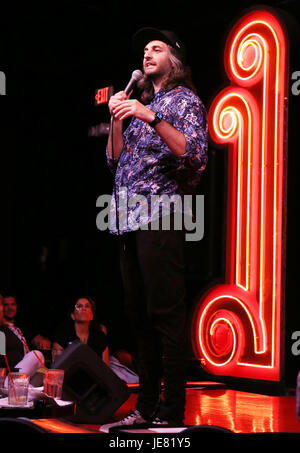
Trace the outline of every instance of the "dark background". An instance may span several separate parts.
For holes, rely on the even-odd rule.
[[[1,69],[6,74],[7,96],[1,96],[0,205],[1,210],[0,263],[0,292],[5,295],[15,295],[19,308],[19,317],[34,331],[51,335],[54,326],[61,321],[70,305],[80,296],[89,295],[96,301],[99,316],[108,327],[111,349],[124,347],[134,352],[134,344],[122,309],[123,303],[118,261],[118,240],[107,232],[99,232],[96,227],[96,200],[99,195],[112,193],[112,177],[107,167],[105,153],[106,137],[88,137],[89,127],[109,120],[107,106],[94,107],[95,89],[113,84],[115,92],[124,89],[134,69],[139,68],[141,63],[131,51],[131,35],[145,25],[174,30],[187,45],[189,62],[198,94],[208,109],[215,94],[228,84],[223,64],[223,54],[226,37],[232,25],[254,2],[195,2],[177,0],[161,2],[115,2],[55,0],[41,4],[29,2],[18,8],[9,7],[1,16]],[[205,195],[205,237],[200,243],[188,243],[186,247],[187,260],[188,306],[190,314],[202,291],[215,280],[222,280],[224,273],[224,223],[226,187],[226,150],[215,150],[211,143],[209,164],[199,192]],[[300,359],[291,355],[291,331],[300,330],[300,314],[297,288],[299,239],[296,216],[298,205],[297,157],[299,150],[297,131],[300,97],[290,95],[287,261],[286,357],[288,380],[293,384]],[[300,69],[295,28],[299,27],[299,1],[268,1],[262,3],[288,13],[297,26],[291,28],[292,45],[290,73]]]

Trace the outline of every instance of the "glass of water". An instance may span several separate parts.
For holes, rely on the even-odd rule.
[[[29,376],[26,374],[19,372],[10,373],[8,380],[8,404],[15,406],[26,406],[27,404],[28,398]]]

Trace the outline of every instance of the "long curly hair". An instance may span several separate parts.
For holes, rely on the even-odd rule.
[[[185,64],[183,60],[180,57],[176,49],[171,46],[168,46],[170,50],[170,61],[172,65],[172,69],[162,87],[166,91],[173,89],[179,85],[184,86],[190,89],[196,94],[196,89],[193,83],[192,78],[191,70],[189,66]],[[140,97],[141,101],[145,104],[149,104],[154,97],[154,90],[151,78],[146,75],[144,75],[142,79],[138,82],[137,86],[141,93]]]

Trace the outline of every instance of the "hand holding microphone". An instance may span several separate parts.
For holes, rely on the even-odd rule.
[[[126,95],[125,91],[121,91],[119,92],[118,92],[112,96],[110,98],[108,105],[110,113],[113,117],[114,113],[114,109],[123,101],[127,100],[129,97],[130,96]]]
[[[136,70],[132,72],[131,78],[126,87],[124,91],[121,91],[112,96],[111,97],[108,104],[109,109],[111,114],[113,114],[113,109],[123,101],[129,99],[130,95],[130,93],[138,81],[143,77],[143,73],[139,70]]]
[[[132,74],[131,78],[124,91],[119,92],[115,95],[110,98],[109,105],[110,112],[113,116],[115,120],[120,121],[125,119],[130,116],[134,116],[139,119],[145,122],[150,122],[154,120],[155,115],[153,111],[145,107],[145,106],[135,99],[131,100],[129,98],[129,93],[131,92],[135,85],[143,76],[142,72],[139,70],[135,70]]]
[[[121,91],[112,96],[109,101],[108,105],[111,116],[111,125],[109,134],[108,145],[108,152],[110,156],[114,159],[118,159],[123,149],[122,124],[123,115],[121,115],[123,109],[126,102],[135,102],[129,100],[130,93],[135,85],[143,76],[142,72],[139,70],[135,70],[132,74],[131,78],[124,91]]]

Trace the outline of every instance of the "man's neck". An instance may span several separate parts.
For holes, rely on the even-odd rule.
[[[156,79],[153,79],[152,82],[155,94],[159,92],[163,86],[164,82],[167,80],[168,76],[169,75],[165,75]]]
[[[154,83],[156,82],[152,82],[153,84],[154,92],[155,94],[159,92],[161,88],[162,84],[161,83],[159,84]]]

